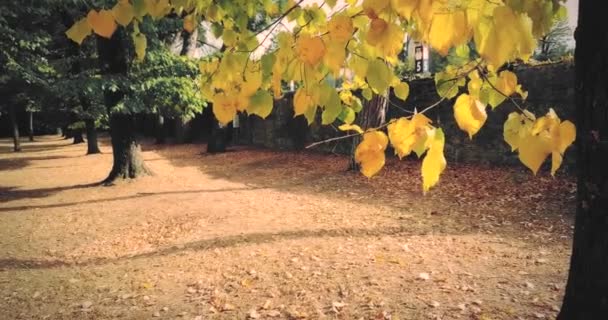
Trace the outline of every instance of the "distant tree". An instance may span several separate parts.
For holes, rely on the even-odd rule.
[[[572,49],[569,49],[568,44],[572,34],[572,31],[568,24],[568,20],[560,20],[554,25],[548,33],[539,39],[538,48],[534,56],[535,59],[539,61],[547,61],[549,60],[554,61],[558,60],[569,53],[572,53]]]
[[[48,79],[54,72],[47,59],[48,53],[48,46],[51,40],[48,29],[51,13],[46,1],[39,0],[23,1],[1,1],[0,6],[0,95],[1,99],[0,106],[9,116],[12,127],[14,146],[14,151],[20,151],[18,120],[17,115],[20,110],[25,111],[25,107],[31,107],[32,98],[24,101],[23,97],[34,97],[47,90]],[[23,18],[27,16],[27,23],[23,23]]]

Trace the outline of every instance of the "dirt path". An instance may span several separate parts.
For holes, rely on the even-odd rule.
[[[379,177],[369,180],[357,174],[345,172],[346,158],[306,153],[283,153],[243,149],[219,155],[201,155],[202,145],[146,147],[145,160],[156,175],[110,187],[92,186],[109,172],[111,161],[110,148],[105,144],[102,155],[84,156],[85,147],[57,137],[42,137],[35,143],[24,143],[24,153],[11,154],[9,140],[0,140],[0,316],[7,319],[287,319],[314,318],[363,319],[528,319],[553,318],[562,296],[568,261],[574,184],[566,179],[533,176],[513,169],[493,169],[451,165],[437,189],[423,198],[419,182],[419,161],[391,162]]]

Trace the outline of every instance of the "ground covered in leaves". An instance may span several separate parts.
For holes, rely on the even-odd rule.
[[[449,164],[440,184],[427,195],[422,196],[418,161],[390,161],[378,177],[368,179],[359,174],[346,171],[347,159],[342,156],[235,148],[229,153],[213,155],[203,154],[204,145],[162,146],[144,145],[146,163],[156,175],[109,187],[94,186],[106,176],[111,166],[111,150],[105,142],[102,155],[84,156],[85,147],[57,137],[40,137],[36,143],[24,143],[23,153],[11,153],[9,140],[0,140],[0,313],[4,319],[450,319],[553,319],[560,304],[568,268],[575,184],[570,179],[540,174],[536,178],[521,168],[501,169]]]

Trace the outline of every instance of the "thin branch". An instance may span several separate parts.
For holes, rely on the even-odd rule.
[[[531,118],[526,114],[526,113],[524,108],[510,96],[508,96],[503,92],[496,87],[495,85],[490,82],[486,75],[481,72],[480,73],[481,75],[485,82],[486,81],[491,87],[491,88],[503,96],[508,99],[528,118],[533,121],[535,120]]]
[[[304,0],[301,0],[299,1],[287,10],[282,14],[274,21],[257,32],[255,35],[256,36],[272,27],[274,25],[275,25],[281,21],[301,4]]]
[[[319,145],[331,142],[350,138],[362,135],[367,132],[372,131],[379,130],[387,127],[395,121],[395,119],[391,119],[384,124],[377,127],[368,129],[362,133],[355,133],[342,136],[336,137],[313,143],[307,146],[306,149],[312,148]],[[460,74],[452,80],[455,82],[449,90],[456,86],[457,80],[467,75],[474,70],[478,68],[481,63],[480,59],[475,66],[467,71]],[[427,112],[440,104],[447,99],[443,96],[441,99],[429,106],[424,109],[418,113],[423,113]],[[412,115],[411,116],[407,116],[404,118],[410,118],[414,116]],[[387,101],[392,104],[390,100]]]

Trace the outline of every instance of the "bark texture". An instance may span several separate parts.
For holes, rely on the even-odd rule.
[[[85,142],[83,138],[83,134],[82,129],[75,129],[73,132],[73,144],[78,144],[83,143]]]
[[[144,164],[140,146],[137,142],[135,132],[134,117],[130,114],[115,112],[114,107],[124,99],[124,92],[117,90],[106,90],[104,93],[104,102],[110,116],[110,130],[113,154],[113,167],[107,178],[103,182],[110,185],[118,179],[131,179],[151,173]],[[123,76],[127,74],[127,55],[124,41],[125,35],[123,30],[118,29],[110,40],[98,36],[98,50],[100,66],[103,74],[117,76]]]
[[[85,122],[86,129],[87,145],[87,155],[101,153],[101,152],[98,146],[97,131],[96,132],[95,120],[91,119],[86,119]]]
[[[571,263],[564,301],[558,320],[579,320],[608,319],[608,133],[608,32],[608,22],[599,2],[587,1],[579,1],[579,20],[575,35],[577,44],[575,53],[577,117],[577,177],[578,183],[577,206]]]

